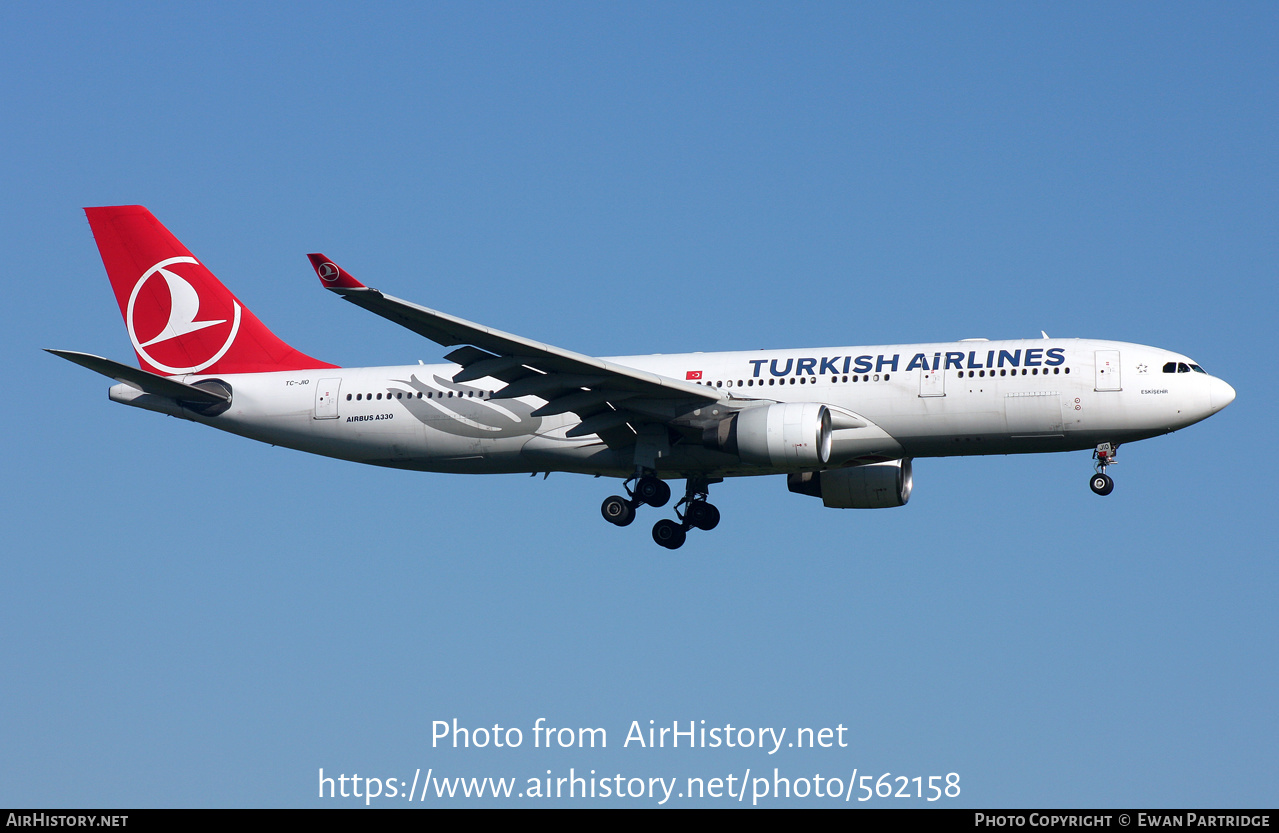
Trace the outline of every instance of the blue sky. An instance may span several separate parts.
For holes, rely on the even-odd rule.
[[[2,520],[10,543],[0,565],[0,804],[34,806],[345,806],[363,801],[317,799],[318,772],[366,777],[559,777],[595,769],[598,777],[813,777],[961,775],[955,806],[1274,806],[1279,763],[1276,562],[1273,318],[1277,302],[1279,12],[1273,4],[426,4],[6,4],[0,12],[1,237],[11,290],[0,335],[11,372]],[[767,477],[716,486],[724,523],[673,554],[653,546],[644,522],[619,531],[599,518],[598,505],[618,484],[568,475],[469,477],[394,472],[306,456],[109,403],[104,380],[39,351],[51,346],[134,359],[81,206],[144,203],[283,338],[313,356],[349,366],[437,361],[447,351],[321,292],[303,254],[322,250],[369,284],[429,306],[590,355],[1052,336],[1111,338],[1183,351],[1237,388],[1238,400],[1211,421],[1121,450],[1113,496],[1090,494],[1088,454],[917,460],[911,504],[884,511],[830,511]],[[622,745],[632,721],[744,727],[847,727],[845,749],[646,749]],[[433,720],[522,729],[519,749],[432,748]],[[607,750],[532,748],[537,721],[607,729]],[[649,798],[561,803],[652,806]],[[870,806],[918,806],[925,801],[876,798]]]

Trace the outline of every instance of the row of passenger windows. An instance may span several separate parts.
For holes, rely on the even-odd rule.
[[[892,373],[829,377],[829,383],[848,383],[890,381]],[[720,388],[764,386],[766,381],[753,379],[735,380],[723,380],[700,382],[704,386]],[[466,391],[464,397],[463,392],[426,392],[425,398],[485,398],[491,397],[494,391]],[[827,377],[815,377],[800,376],[778,379],[769,378],[766,385],[816,384],[820,381],[827,381]],[[394,399],[404,400],[405,392],[390,393],[346,394],[347,401]],[[1164,366],[1163,372],[1190,372],[1191,367],[1197,372],[1205,372],[1196,365],[1188,365],[1170,362]],[[960,370],[958,378],[985,377],[987,370]],[[1040,368],[1020,368],[1020,375],[1039,375]],[[1018,375],[1018,369],[1000,369],[999,376]],[[1070,368],[1053,367],[1051,372],[1055,375],[1061,373],[1070,374]],[[423,399],[423,392],[409,392],[408,399]],[[1050,369],[1042,368],[1043,375],[1048,375]],[[995,374],[993,368],[989,373],[992,378]]]
[[[892,373],[844,376],[802,376],[767,380],[768,385],[816,384],[820,381],[826,381],[830,383],[850,383],[880,381],[890,381]],[[764,379],[757,380],[749,380],[702,382],[698,384],[716,387],[749,387],[757,384],[762,387],[765,383]],[[987,370],[962,370],[957,373],[958,378],[987,377]],[[1020,368],[1020,375],[1040,375],[1041,368]],[[1002,377],[1018,375],[1018,368],[1000,369],[998,375]],[[1070,373],[1070,368],[1055,367],[1050,370],[1054,375]],[[1042,369],[1042,375],[1049,375],[1049,367]],[[995,369],[988,371],[991,377],[995,377]]]
[[[1175,362],[1168,362],[1163,366],[1162,373],[1183,373],[1196,372],[1206,374],[1206,371],[1196,364],[1191,364]]]
[[[388,393],[384,394],[380,393],[354,394],[347,393],[346,401],[380,400],[384,398],[388,400],[395,399],[401,400],[407,397],[404,392]],[[408,399],[455,398],[455,392],[451,391],[445,392],[440,391],[436,397],[434,392],[428,392],[424,395],[420,392],[407,394]],[[465,396],[460,391],[456,393],[456,398],[487,398],[493,395],[493,391],[466,391]]]
[[[892,374],[881,374],[854,375],[850,376],[812,377],[803,376],[778,379],[771,378],[766,381],[769,386],[791,384],[816,384],[820,381],[829,381],[829,383],[850,383],[876,381],[888,381]],[[698,383],[710,387],[736,387],[764,386],[766,382],[762,379],[758,380],[750,379],[744,381],[739,379],[735,384],[733,380],[711,382],[707,381]]]
[[[958,378],[965,378],[965,372],[968,378],[979,377],[985,377],[987,374],[985,370],[976,371],[970,370],[968,371],[958,371]],[[1040,368],[1020,368],[1020,375],[1040,375]],[[1002,369],[998,372],[1001,377],[1008,375],[1014,376],[1018,375],[1018,370],[1015,368],[1011,369]],[[1070,374],[1070,368],[1053,367],[1051,372],[1055,375],[1063,373]],[[1045,367],[1041,370],[1043,375],[1049,375],[1049,369]],[[996,372],[991,368],[989,375],[994,378]]]

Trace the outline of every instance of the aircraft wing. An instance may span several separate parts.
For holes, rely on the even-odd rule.
[[[580,436],[639,422],[670,422],[683,414],[719,400],[720,392],[711,388],[602,360],[490,328],[390,296],[360,283],[322,254],[308,255],[324,286],[349,301],[444,346],[462,345],[444,357],[462,366],[452,380],[461,383],[491,376],[507,384],[493,394],[494,399],[537,396],[548,401],[532,415],[543,416],[572,412],[584,419],[569,435]]]

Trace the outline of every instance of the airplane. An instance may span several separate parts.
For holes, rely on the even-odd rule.
[[[1176,431],[1215,414],[1233,401],[1236,390],[1184,355],[1153,347],[1113,341],[1049,338],[994,341],[978,338],[940,343],[595,358],[501,331],[401,300],[361,283],[323,254],[308,255],[323,287],[450,350],[439,365],[345,368],[309,357],[280,340],[143,206],[85,208],[140,366],[67,350],[47,351],[113,379],[109,399],[280,446],[370,465],[444,473],[577,473],[623,479],[624,495],[607,496],[600,509],[606,521],[621,527],[631,524],[641,506],[662,507],[672,498],[668,480],[685,480],[685,494],[651,532],[656,543],[673,550],[685,544],[688,531],[715,529],[721,514],[709,500],[709,487],[733,476],[784,476],[789,490],[835,508],[885,508],[905,505],[912,494],[914,458],[1093,450],[1092,491],[1108,496],[1115,485],[1108,473],[1120,445]]]

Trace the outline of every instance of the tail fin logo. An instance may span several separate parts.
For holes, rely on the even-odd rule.
[[[192,283],[172,269],[177,264],[201,265],[193,257],[179,256],[160,261],[143,273],[133,287],[126,310],[126,324],[132,344],[139,355],[157,369],[172,375],[196,373],[214,364],[226,354],[237,336],[241,322],[242,308],[232,299],[228,318],[217,318],[216,314],[203,320],[196,320],[200,313],[201,297]],[[230,321],[227,337],[219,346],[212,329],[226,324]],[[165,286],[168,296],[167,319],[161,323],[165,307],[159,286]],[[194,338],[185,338],[195,333],[203,334]],[[152,281],[158,275],[164,280]],[[175,364],[184,360],[188,365]]]
[[[339,276],[339,271],[334,263],[326,261],[319,265],[317,271],[320,278],[327,282],[334,282]]]

